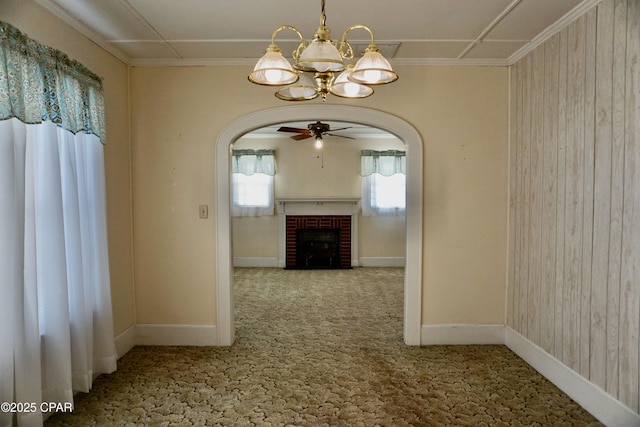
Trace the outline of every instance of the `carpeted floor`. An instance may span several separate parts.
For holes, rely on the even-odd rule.
[[[46,421],[49,426],[457,426],[582,426],[600,425],[596,420],[504,346],[452,346],[408,347],[402,341],[403,270],[396,268],[359,268],[351,270],[289,270],[262,268],[235,269],[235,286],[237,341],[231,348],[193,347],[136,347],[120,360],[118,372],[98,378],[91,393],[77,396],[74,413],[57,415]]]

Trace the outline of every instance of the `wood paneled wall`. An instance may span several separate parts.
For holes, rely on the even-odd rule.
[[[507,324],[513,329],[589,380],[601,387],[635,412],[639,412],[640,256],[640,0],[604,0],[587,13],[548,40],[511,68],[510,205],[509,263]]]

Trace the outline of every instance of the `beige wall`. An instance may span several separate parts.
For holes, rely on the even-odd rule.
[[[512,70],[512,121],[508,325],[584,377],[596,384],[637,413],[639,409],[639,355],[638,338],[640,334],[640,215],[640,70],[637,66],[640,55],[640,3],[635,0],[605,0],[517,63]]]
[[[106,155],[111,274],[116,334],[136,323],[179,324],[215,324],[215,172],[215,139],[226,124],[250,112],[282,105],[268,89],[246,83],[250,66],[161,68],[131,68],[131,115],[127,114],[127,67],[30,0],[4,0],[0,5],[0,16],[37,40],[62,50],[104,77],[108,140]],[[358,105],[391,113],[414,125],[424,139],[424,205],[423,324],[464,323],[503,323],[505,288],[508,76],[506,67],[448,67],[398,66],[399,82],[378,88],[373,97],[355,102],[330,98],[329,103]],[[132,259],[130,187],[133,191],[134,250]],[[209,219],[198,219],[199,204],[209,204]],[[132,169],[129,168],[129,118],[131,122]],[[135,300],[133,292],[133,259],[135,259]]]
[[[506,68],[397,66],[401,78],[394,84],[377,88],[374,97],[358,101],[345,101],[333,97],[327,102],[358,105],[391,113],[414,125],[424,139],[424,209],[423,324],[461,323],[505,323],[508,99],[508,74]],[[132,68],[133,170],[137,314],[138,323],[183,324],[215,324],[215,138],[227,124],[248,113],[282,105],[268,88],[248,84],[245,78],[251,67],[244,66]],[[198,219],[199,204],[209,204],[209,219]],[[325,186],[318,185],[314,192],[325,191]]]
[[[404,150],[404,143],[391,135],[387,137],[348,139],[327,136],[324,141],[324,147],[322,151],[315,148],[313,139],[295,141],[286,137],[277,139],[253,138],[246,137],[239,140],[234,144],[234,148],[243,149],[253,149],[268,148],[276,150],[277,173],[275,179],[275,198],[337,197],[352,198],[361,198],[360,153],[362,149],[383,150],[393,149]],[[405,227],[404,216],[382,217],[365,217],[361,215],[359,221],[359,257],[404,257]],[[233,257],[277,257],[278,223],[275,214],[270,217],[242,217],[233,219]]]
[[[133,278],[131,214],[130,169],[129,152],[128,75],[128,67],[31,0],[1,0],[0,5],[0,19],[13,25],[33,39],[60,50],[79,62],[104,79],[104,86],[107,127],[107,144],[105,148],[105,157],[107,196],[109,252],[115,335],[119,334],[135,323],[133,292]]]

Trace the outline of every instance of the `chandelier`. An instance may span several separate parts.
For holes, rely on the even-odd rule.
[[[282,86],[274,95],[280,99],[288,101],[299,101],[310,100],[321,96],[324,103],[328,93],[345,98],[362,98],[370,96],[373,92],[372,86],[394,82],[398,77],[375,43],[373,32],[366,26],[361,24],[353,25],[344,32],[339,42],[335,43],[331,40],[330,29],[326,27],[325,0],[321,0],[321,9],[320,24],[310,43],[306,41],[298,29],[289,25],[282,25],[273,32],[271,42],[262,58],[259,59],[248,78],[252,83],[269,86]],[[294,61],[293,65],[283,56],[281,50],[275,43],[276,34],[285,29],[294,31],[302,41],[292,54]],[[354,51],[346,36],[354,29],[365,29],[372,39],[359,61],[354,62]]]

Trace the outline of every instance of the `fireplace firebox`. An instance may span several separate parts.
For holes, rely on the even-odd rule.
[[[300,216],[286,216],[286,269],[338,269],[351,268],[351,217],[347,215],[304,215]]]
[[[336,268],[340,266],[340,229],[298,229],[296,232],[296,264],[297,268],[317,269],[326,268]]]

